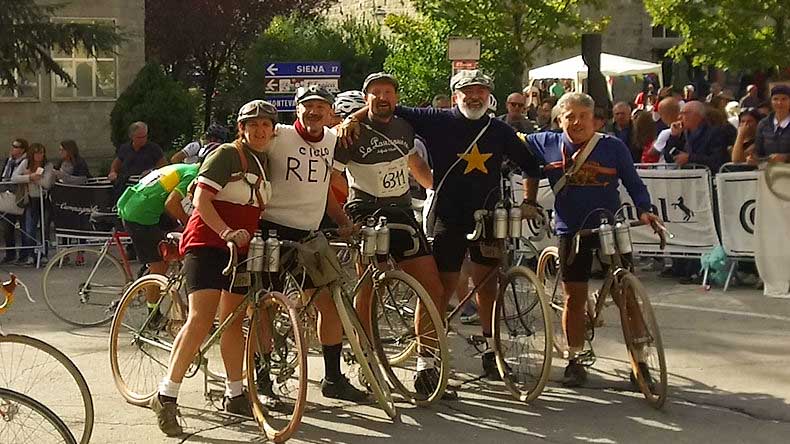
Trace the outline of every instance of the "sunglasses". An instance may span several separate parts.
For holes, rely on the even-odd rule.
[[[508,102],[508,106],[509,105],[517,107],[523,107],[526,105],[522,103],[510,102]]]

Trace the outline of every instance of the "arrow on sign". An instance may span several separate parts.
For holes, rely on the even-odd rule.
[[[267,68],[266,70],[268,74],[274,76],[279,70],[274,63],[271,63]]]
[[[277,91],[278,87],[278,83],[277,79],[271,79],[267,81],[266,86],[266,90],[269,91]]]

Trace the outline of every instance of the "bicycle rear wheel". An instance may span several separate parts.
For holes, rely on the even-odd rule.
[[[532,401],[540,395],[548,379],[551,368],[552,352],[552,316],[542,288],[533,272],[525,267],[516,266],[510,268],[500,282],[500,292],[493,309],[493,326],[494,348],[500,373],[506,386],[516,398],[523,402]]]
[[[395,419],[398,414],[393,400],[391,391],[380,365],[377,361],[376,354],[370,341],[357,316],[355,309],[349,300],[343,295],[340,285],[333,285],[332,294],[339,316],[348,340],[360,369],[372,392],[374,397],[380,406],[391,419]]]
[[[58,415],[81,443],[86,444],[90,441],[94,424],[94,405],[88,385],[79,370],[67,356],[52,346],[40,340],[27,336],[11,334],[0,336],[0,387],[4,387],[31,397],[45,404]]]
[[[667,370],[663,345],[657,321],[646,291],[639,280],[628,271],[619,276],[619,281],[621,292],[621,302],[620,307],[621,323],[633,373],[640,390],[650,405],[658,409],[662,407],[666,399],[668,393]]]
[[[130,279],[125,270],[114,256],[109,253],[102,255],[100,250],[84,247],[72,247],[58,253],[47,265],[42,280],[42,289],[45,302],[53,313],[60,319],[75,326],[86,327],[102,325],[111,319],[115,311],[115,307]]]
[[[396,391],[416,405],[429,405],[441,398],[446,388],[449,371],[449,354],[446,333],[443,327],[443,321],[427,291],[411,276],[400,270],[387,270],[374,278],[371,306],[372,342],[386,375]],[[418,353],[427,362],[432,362],[436,371],[430,375],[430,381],[416,381]],[[423,332],[418,333],[415,323],[419,306]],[[422,393],[417,390],[416,384],[423,384]]]
[[[307,372],[307,348],[302,335],[298,314],[293,304],[281,293],[273,291],[263,296],[259,304],[260,309],[253,313],[246,341],[246,352],[247,383],[255,419],[266,438],[278,443],[288,440],[299,427],[306,403],[308,377]],[[265,351],[269,351],[268,369],[273,391],[279,397],[278,408],[270,410],[263,404],[256,392],[259,380],[255,357]]]
[[[553,338],[553,345],[560,358],[568,358],[568,347],[562,323],[565,300],[565,296],[561,282],[559,256],[557,247],[552,246],[544,249],[540,256],[537,268],[537,277],[539,282],[543,285],[545,294],[550,306],[551,311]]]
[[[166,373],[173,342],[185,319],[173,314],[181,310],[172,304],[176,295],[166,293],[168,281],[165,276],[150,274],[135,281],[124,294],[119,304],[110,329],[109,350],[111,367],[115,384],[120,393],[129,403],[140,406],[147,406],[150,399],[158,390],[158,385]],[[159,308],[161,316],[158,320],[149,312],[146,302],[146,294],[149,290],[159,295]]]
[[[43,444],[76,444],[76,440],[66,425],[59,417],[43,404],[24,394],[0,387],[0,442],[7,444],[26,444],[30,443]]]

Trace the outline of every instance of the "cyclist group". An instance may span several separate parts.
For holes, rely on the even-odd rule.
[[[291,126],[277,122],[277,108],[264,100],[252,100],[238,111],[236,140],[215,147],[200,165],[178,164],[155,170],[126,192],[118,207],[140,256],[153,272],[165,272],[155,244],[164,237],[156,222],[165,210],[184,225],[180,246],[189,301],[188,319],[176,337],[167,373],[151,403],[161,430],[170,437],[183,433],[176,417],[176,401],[182,379],[218,313],[223,320],[242,302],[248,284],[221,274],[229,258],[226,242],[234,242],[243,255],[255,230],[276,230],[280,238],[298,242],[320,227],[325,216],[338,227],[338,235],[349,236],[373,213],[413,230],[392,230],[390,254],[400,268],[413,276],[429,293],[440,313],[445,313],[467,253],[471,261],[471,278],[477,286],[499,260],[466,236],[475,229],[474,211],[493,208],[506,159],[519,167],[524,176],[525,199],[520,205],[524,218],[542,218],[542,210],[536,200],[539,179],[545,175],[556,192],[555,212],[566,301],[563,323],[571,353],[562,384],[575,387],[584,383],[586,369],[573,359],[583,346],[585,303],[595,238],[585,238],[572,264],[567,261],[573,234],[598,222],[582,220],[593,209],[602,208],[615,212],[620,206],[618,184],[622,180],[646,224],[654,222],[647,190],[637,174],[627,149],[618,139],[594,133],[593,100],[583,93],[567,93],[558,102],[562,132],[539,133],[520,138],[509,125],[488,115],[488,106],[493,87],[492,80],[479,70],[462,70],[449,83],[457,105],[448,110],[411,108],[398,105],[398,81],[384,72],[368,75],[360,92],[343,92],[335,98],[320,86],[300,87],[296,94],[296,120]],[[325,397],[356,402],[366,401],[367,393],[354,387],[341,372],[342,330],[336,307],[327,293],[315,296],[325,371],[320,390]],[[252,416],[242,383],[243,347],[242,318],[224,332],[220,345],[227,376],[224,408],[231,413]],[[489,348],[482,355],[483,374],[490,379],[500,378],[493,353],[491,312],[497,293],[495,279],[480,287],[477,296],[482,332]],[[436,193],[425,229],[433,237],[432,246],[413,214],[408,177]],[[439,381],[431,357],[419,355],[414,385],[416,393],[430,393]],[[267,375],[258,375],[256,391],[274,405],[278,398]],[[414,141],[418,134],[426,144],[431,166],[416,152]],[[178,203],[189,195],[195,209],[188,218]],[[357,298],[356,307],[361,314],[370,309],[370,298]],[[344,207],[337,199],[347,188],[348,199]],[[282,290],[284,282],[269,282],[270,288]],[[457,396],[447,390],[445,399]]]

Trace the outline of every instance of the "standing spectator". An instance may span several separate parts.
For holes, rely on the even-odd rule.
[[[54,166],[54,175],[57,180],[64,183],[75,184],[80,184],[85,183],[90,176],[89,168],[85,161],[79,154],[78,146],[74,140],[65,140],[60,143],[59,151],[60,159]]]
[[[555,100],[551,98],[546,98],[542,100],[537,113],[537,125],[540,131],[547,131],[552,129],[552,111],[555,104]]]
[[[742,109],[751,108],[757,108],[761,104],[761,100],[758,96],[758,89],[756,85],[751,84],[746,87],[746,95],[740,99],[740,105]]]
[[[533,121],[537,120],[537,112],[541,102],[541,98],[540,91],[536,86],[530,86],[524,89],[524,94],[526,97],[526,115],[528,119]]]
[[[637,164],[641,158],[641,149],[635,148],[633,136],[633,131],[631,119],[631,108],[626,102],[618,102],[613,107],[613,119],[606,132],[622,141],[629,149],[632,154],[633,160]]]
[[[448,109],[452,108],[452,102],[449,96],[442,94],[434,95],[431,105],[433,108],[440,109]]]
[[[672,96],[668,96],[660,101],[657,106],[658,109],[659,119],[656,123],[656,131],[657,135],[662,131],[669,128],[672,123],[678,120],[680,111],[680,106],[678,100]]]
[[[647,103],[646,97],[654,95],[654,86],[652,83],[648,83],[647,87],[637,95],[634,101],[634,104],[637,109],[644,109]]]
[[[765,117],[755,109],[751,109],[741,112],[739,119],[739,124],[737,136],[731,154],[733,163],[742,163],[746,162],[748,156],[752,155],[754,150],[754,144],[756,137],[758,124]]]
[[[125,183],[129,176],[140,175],[148,171],[158,168],[167,164],[167,160],[164,157],[162,149],[157,143],[148,141],[148,125],[144,122],[139,121],[131,124],[128,131],[130,142],[120,145],[116,153],[116,157],[113,161],[108,175],[108,179],[113,182],[118,182]]]
[[[713,98],[719,96],[722,91],[722,86],[718,82],[714,82],[710,84],[710,89],[709,93],[706,97],[706,102],[709,103],[711,102]]]
[[[204,135],[205,144],[200,141],[194,141],[188,144],[182,149],[176,152],[171,158],[171,163],[184,163],[188,164],[197,163],[203,160],[215,148],[226,142],[229,136],[229,132],[227,128],[221,125],[213,124],[209,126]]]
[[[601,132],[605,131],[605,126],[606,128],[608,118],[606,110],[604,108],[595,106],[593,115],[594,127],[595,132]]]
[[[790,121],[790,85],[779,85],[772,88],[771,93],[771,103],[773,112],[759,122],[756,132],[754,151],[747,159],[749,163],[756,164],[759,159],[767,157],[769,162],[784,163],[790,162]]]
[[[645,163],[657,163],[661,155],[653,149],[653,144],[656,137],[656,123],[649,112],[640,112],[635,118],[633,124],[633,138],[635,147],[641,148],[641,155],[638,162]]]
[[[726,138],[721,130],[708,124],[706,120],[707,110],[704,104],[698,101],[692,101],[685,104],[680,113],[680,120],[671,124],[670,135],[664,155],[667,162],[673,162],[681,167],[689,163],[700,164],[708,167],[714,176],[728,159]]]
[[[46,237],[41,238],[41,230],[39,224],[46,229],[46,215],[42,211],[40,200],[52,183],[54,169],[52,163],[47,161],[45,146],[39,143],[32,143],[25,158],[16,168],[11,179],[20,186],[27,186],[29,201],[23,213],[23,222],[22,243],[23,247],[30,247],[20,251],[17,263],[21,265],[33,265],[35,261],[32,248],[38,242],[42,242],[44,247],[44,263],[48,252],[47,241]]]
[[[504,121],[515,130],[522,133],[529,134],[536,131],[536,127],[535,123],[529,120],[523,115],[526,108],[526,99],[524,95],[518,92],[514,92],[509,95],[506,102],[507,113],[498,117],[498,119]]]
[[[735,101],[729,101],[725,106],[725,111],[728,117],[728,122],[732,125],[737,129],[739,126],[740,119],[739,117],[743,110],[740,107],[739,102]]]
[[[689,102],[695,100],[697,98],[694,85],[688,84],[683,89],[683,99],[685,102]]]
[[[559,79],[554,79],[554,80],[550,87],[549,86],[549,91],[550,95],[556,98],[558,98],[563,97],[561,96],[565,94],[565,89]]]
[[[19,220],[19,216],[11,214],[4,213],[0,215],[0,226],[5,239],[5,246],[7,249],[2,263],[15,262],[17,258],[15,237],[16,235],[15,228],[16,224]],[[9,156],[4,166],[1,180],[4,182],[10,181],[16,168],[24,161],[29,145],[27,140],[20,138],[12,140]]]

